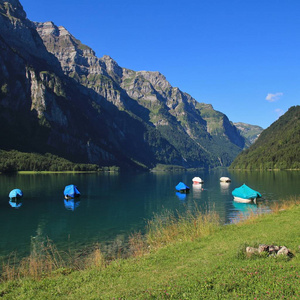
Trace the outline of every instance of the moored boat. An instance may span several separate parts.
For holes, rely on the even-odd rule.
[[[66,199],[70,199],[75,197],[79,197],[80,195],[80,193],[76,185],[71,184],[71,185],[66,186],[64,190],[64,195]]]
[[[200,184],[204,182],[200,177],[194,177],[192,180],[193,184]]]
[[[23,197],[23,192],[19,189],[14,189],[9,193],[9,197],[12,201],[13,200],[19,199]]]
[[[182,182],[179,182],[177,186],[175,188],[178,192],[183,193],[188,193],[190,189],[189,187]]]
[[[220,182],[231,182],[231,179],[228,177],[221,177],[220,180]]]
[[[235,188],[232,192],[233,197],[234,195],[234,201],[242,203],[249,203],[253,202],[256,203],[256,199],[261,197],[261,194],[258,192],[252,189],[245,184],[244,183],[241,187],[237,188]]]

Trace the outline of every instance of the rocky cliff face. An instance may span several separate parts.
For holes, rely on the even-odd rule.
[[[76,160],[104,165],[111,164],[134,166],[140,165],[150,168],[158,163],[182,165],[188,167],[211,167],[229,164],[245,145],[245,140],[225,115],[214,110],[211,105],[199,103],[189,95],[170,85],[164,76],[158,72],[136,71],[122,68],[109,56],[97,58],[93,50],[76,39],[63,27],[58,27],[51,22],[41,23],[34,23],[28,20],[19,1],[0,1],[0,74],[1,96],[0,100],[1,112],[1,123],[9,133],[1,132],[1,147],[43,152],[48,151]],[[27,134],[20,134],[23,129]]]

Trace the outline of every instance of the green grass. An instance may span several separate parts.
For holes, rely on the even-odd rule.
[[[67,268],[61,267],[47,275],[40,275],[37,280],[30,276],[21,277],[14,280],[2,282],[0,286],[0,296],[6,299],[189,299],[300,299],[300,259],[299,244],[300,213],[299,198],[284,206],[274,206],[272,214],[266,214],[258,217],[253,215],[241,223],[223,226],[217,224],[217,219],[215,215],[202,215],[198,213],[179,216],[178,222],[172,215],[157,216],[149,222],[148,233],[143,238],[140,234],[133,235],[131,243],[133,256],[127,259],[117,259],[105,264],[99,248],[84,270],[75,271]],[[248,246],[254,246],[261,243],[287,246],[294,253],[294,258],[257,256],[247,257],[244,250]]]

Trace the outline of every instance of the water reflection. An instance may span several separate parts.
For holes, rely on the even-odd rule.
[[[240,212],[245,213],[243,214],[248,214],[252,212],[254,213],[257,212],[258,208],[256,204],[252,203],[240,203],[233,201],[233,204],[234,208]]]
[[[12,207],[16,209],[20,208],[22,205],[23,204],[22,199],[18,198],[12,198],[14,199],[10,199],[9,202],[9,203],[11,206]]]
[[[200,198],[201,196],[201,194],[203,190],[203,184],[194,184],[192,185],[193,189],[193,194],[194,198]]]
[[[80,200],[77,198],[72,198],[70,199],[64,199],[64,204],[66,209],[69,210],[73,211],[77,208],[78,208],[80,204]]]
[[[220,182],[220,185],[221,193],[227,195],[229,192],[230,182]]]
[[[176,192],[176,196],[177,196],[179,200],[184,201],[186,198],[187,194],[185,193]]]
[[[258,207],[256,204],[252,203],[240,203],[233,201],[232,202],[233,208],[230,213],[229,216],[230,223],[235,223],[240,221],[246,218],[253,213],[254,214],[258,213]]]

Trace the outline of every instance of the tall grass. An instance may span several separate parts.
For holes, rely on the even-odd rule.
[[[13,260],[9,259],[7,263],[3,264],[2,269],[1,280],[10,280],[18,278],[27,277],[31,277],[37,279],[51,273],[55,270],[66,267],[66,264],[60,253],[49,239],[46,243],[41,246],[38,252],[36,248],[33,248],[29,257],[23,258],[20,262],[16,259],[16,255],[13,256]]]
[[[30,255],[19,261],[15,253],[12,254],[6,263],[3,263],[2,267],[1,280],[6,281],[30,277],[28,278],[40,279],[47,276],[59,274],[68,274],[75,270],[81,270],[95,267],[99,269],[104,268],[106,265],[105,259],[98,244],[89,254],[85,254],[83,258],[80,255],[63,252],[58,250],[54,244],[48,239],[46,243],[41,244],[37,252],[35,247],[32,250]]]
[[[270,205],[270,209],[273,213],[277,213],[284,210],[291,209],[296,206],[300,204],[300,197],[295,195],[296,196],[292,196],[288,199],[284,201],[276,202],[275,202]]]
[[[182,241],[190,241],[209,235],[220,227],[220,219],[216,212],[201,213],[197,207],[195,211],[188,211],[185,213],[176,215],[167,211],[161,215],[155,215],[153,219],[148,222],[147,228],[146,241],[150,248],[156,249],[175,242]]]

